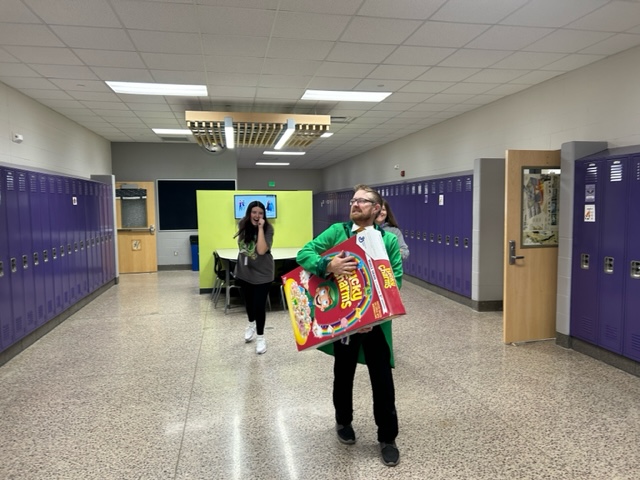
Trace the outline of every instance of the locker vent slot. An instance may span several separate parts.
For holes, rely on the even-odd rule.
[[[462,192],[462,181],[461,179],[457,179],[456,182],[456,192]]]
[[[30,175],[29,181],[30,191],[32,193],[36,193],[38,192],[37,185],[37,179],[35,175]]]
[[[40,193],[47,193],[47,186],[46,177],[40,177]]]
[[[472,191],[472,177],[467,177],[465,183],[465,191],[469,192]]]
[[[27,192],[26,175],[24,174],[19,174],[18,177],[18,188],[20,192]]]
[[[15,186],[13,173],[9,172],[7,172],[6,179],[6,184],[7,190],[11,191],[15,190]]]
[[[623,168],[621,163],[615,163],[610,166],[610,181],[613,182],[618,182],[622,181]]]
[[[635,176],[637,181],[640,181],[640,161],[636,163],[636,169]]]
[[[596,164],[591,164],[587,167],[585,177],[585,183],[589,184],[590,183],[596,183],[597,181],[598,173],[598,169]]]
[[[448,182],[447,180],[447,193],[449,193],[453,192],[453,183],[450,179]]]
[[[616,327],[609,325],[605,325],[604,332],[604,337],[611,340],[618,340],[619,335],[619,331]]]
[[[436,184],[434,181],[432,184],[432,189],[431,193],[433,194],[437,193],[436,188]]]
[[[634,334],[632,334],[631,337],[631,346],[634,351],[640,351],[640,335]]]

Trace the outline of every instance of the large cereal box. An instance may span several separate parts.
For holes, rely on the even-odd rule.
[[[352,274],[321,278],[309,273],[300,266],[282,277],[285,294],[287,301],[297,347],[299,351],[320,346],[337,340],[366,326],[372,326],[392,318],[406,313],[399,292],[380,232],[374,229],[368,229],[358,233],[321,255],[330,259],[342,252],[346,255],[355,257],[358,262],[356,270]]]

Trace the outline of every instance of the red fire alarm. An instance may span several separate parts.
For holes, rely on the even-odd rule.
[[[405,176],[405,172],[403,169],[400,173],[400,176],[403,177]]]

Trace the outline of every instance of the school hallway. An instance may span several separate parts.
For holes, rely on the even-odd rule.
[[[409,314],[394,321],[395,380],[400,432],[397,442],[401,456],[398,467],[386,467],[381,463],[372,411],[371,391],[366,367],[360,365],[356,374],[353,424],[358,443],[348,446],[337,442],[331,396],[333,360],[319,351],[296,351],[288,314],[282,311],[274,294],[265,332],[268,348],[264,355],[255,354],[255,343],[244,344],[245,311],[239,307],[224,314],[223,298],[215,310],[209,296],[199,294],[198,271],[163,271],[156,274],[120,275],[120,282],[0,368],[0,478],[8,480],[101,479],[163,480],[426,479],[637,479],[640,461],[640,379],[575,351],[561,348],[551,341],[512,346],[502,344],[502,312],[478,312],[405,281],[401,292]]]

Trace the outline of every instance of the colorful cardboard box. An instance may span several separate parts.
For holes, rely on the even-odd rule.
[[[358,265],[353,273],[336,277],[332,275],[327,279],[318,277],[299,267],[283,276],[282,279],[295,339],[299,351],[320,346],[335,341],[364,327],[375,325],[406,313],[399,292],[380,232],[374,229],[368,229],[358,233],[321,255],[330,259],[342,252],[357,259]]]

